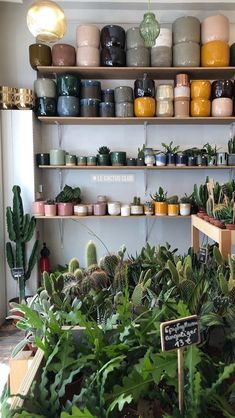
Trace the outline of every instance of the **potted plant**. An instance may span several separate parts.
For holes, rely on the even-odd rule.
[[[200,148],[198,155],[197,153],[196,161],[196,165],[199,166],[207,166],[208,161],[207,158],[206,151],[203,147],[201,150]]]
[[[51,199],[47,199],[49,200],[46,200],[45,205],[44,203],[45,216],[56,216],[57,214],[57,206],[55,200]]]
[[[111,165],[110,154],[110,149],[108,147],[104,146],[103,146],[98,149],[97,159],[99,167],[100,166],[107,166]]]
[[[172,196],[167,199],[168,205],[168,216],[178,216],[179,214],[179,202],[178,197],[179,196],[176,195]]]
[[[97,157],[95,156],[87,156],[87,166],[96,166],[97,164]]]
[[[161,151],[157,150],[155,154],[156,167],[157,166],[165,166],[166,164],[166,162],[167,158],[165,153]]]
[[[6,242],[6,258],[13,278],[18,281],[19,291],[19,296],[18,300],[21,302],[25,300],[25,286],[26,282],[30,277],[33,269],[37,261],[39,250],[39,241],[35,240],[30,256],[28,258],[27,244],[33,237],[36,225],[36,220],[28,214],[24,214],[23,204],[21,196],[21,190],[19,186],[15,185],[12,190],[13,194],[13,208],[7,207],[6,211],[7,229],[9,238],[11,242]],[[21,274],[18,278],[13,269],[21,269]]]
[[[173,147],[173,141],[171,141],[168,146],[166,143],[162,143],[163,148],[165,149],[165,153],[167,157],[167,165],[170,166],[175,166],[176,162],[176,154],[179,150],[180,147],[178,146]]]
[[[141,202],[141,198],[135,196],[133,199],[133,201],[130,206],[131,211],[131,215],[143,215],[144,209],[143,211],[143,206]]]
[[[138,148],[137,166],[144,166],[145,164],[144,159],[145,161],[145,156],[144,152],[145,148],[145,144],[143,144],[142,148]]]
[[[235,230],[235,218],[234,205],[229,205],[231,206],[228,206],[223,209],[222,210],[222,221],[225,225],[226,229],[233,230]]]
[[[149,200],[151,201],[145,201],[144,206],[144,214],[148,216],[150,215],[150,216],[154,214],[154,205],[153,201]]]
[[[208,163],[209,166],[215,166],[217,158],[216,157],[217,153],[217,149],[216,144],[213,148],[209,143],[206,143],[203,147],[206,151]]]
[[[152,200],[153,198],[155,209],[155,215],[160,216],[166,216],[167,214],[168,209],[167,196],[167,192],[164,192],[163,188],[159,186],[159,190],[153,195],[151,195]]]
[[[187,159],[187,165],[190,166],[196,166],[197,155],[201,152],[200,151],[198,148],[194,147],[195,148],[191,148],[184,150],[184,154],[186,155]]]
[[[73,188],[67,185],[65,185],[63,189],[56,197],[56,201],[58,204],[58,215],[61,216],[71,216],[73,215],[73,211],[74,205],[80,203],[81,201],[81,192],[79,187]]]
[[[180,215],[183,216],[189,216],[191,212],[191,197],[186,194],[180,200]]]
[[[228,165],[230,166],[234,166],[235,164],[235,136],[233,136],[228,142]]]

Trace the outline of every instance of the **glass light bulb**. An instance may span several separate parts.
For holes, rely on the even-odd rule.
[[[148,12],[144,14],[144,16],[143,20],[140,25],[140,33],[145,42],[145,47],[150,47],[154,46],[156,39],[159,35],[160,31],[160,26],[157,20],[156,19],[155,14],[151,12]]]
[[[37,40],[36,41],[53,43],[57,41],[63,37],[66,31],[67,25],[66,20],[63,9],[54,2],[49,0],[39,0],[30,7],[27,14],[27,25],[30,31]]]

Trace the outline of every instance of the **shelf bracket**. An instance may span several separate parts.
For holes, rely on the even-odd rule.
[[[64,219],[60,219],[58,220],[59,224],[59,228],[60,240],[60,246],[62,250],[64,247]]]

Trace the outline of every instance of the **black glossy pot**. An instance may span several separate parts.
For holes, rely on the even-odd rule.
[[[116,46],[114,47],[119,47],[123,49],[125,48],[125,40],[126,36],[125,35],[125,31],[121,26],[115,25],[107,25],[102,28],[101,33],[100,39],[102,48]]]
[[[142,97],[155,97],[155,84],[154,80],[146,78],[142,78],[144,79],[139,79],[135,80],[134,87],[134,96],[135,98]]]
[[[42,165],[50,165],[50,157],[49,153],[40,153],[36,154],[36,162],[37,166]]]
[[[137,161],[136,158],[127,158],[127,166],[136,166],[137,165]]]
[[[124,50],[119,47],[112,46],[114,47],[107,47],[102,49],[101,52],[101,58],[100,63],[101,61],[101,66],[110,67],[124,67],[126,64],[126,55]]]
[[[199,166],[207,166],[207,156],[205,155],[198,155],[196,159],[196,165]]]
[[[188,163],[187,161],[188,166],[196,166],[196,157],[194,156],[188,156]]]
[[[217,98],[232,98],[233,96],[233,90],[234,86],[232,81],[230,80],[217,80],[213,82],[211,88],[212,88],[211,93],[211,99],[213,100]]]
[[[56,99],[52,98],[43,97],[39,98],[36,98],[35,103],[35,112],[37,116],[56,116],[57,112],[57,103]]]

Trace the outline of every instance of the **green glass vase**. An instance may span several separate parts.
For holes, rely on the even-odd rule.
[[[140,31],[141,35],[144,40],[146,48],[147,47],[153,47],[155,43],[156,39],[159,35],[160,31],[160,26],[156,19],[155,14],[151,12],[148,12],[144,14],[144,16],[143,20],[140,25]]]

